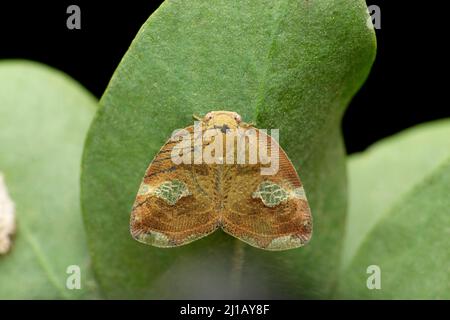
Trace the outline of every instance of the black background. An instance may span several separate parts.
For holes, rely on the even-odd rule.
[[[408,301],[396,300],[386,301],[374,300],[370,301],[354,300],[345,301],[339,300],[286,300],[262,300],[241,301],[231,300],[186,301],[172,300],[131,301],[93,300],[79,300],[69,301],[0,301],[0,307],[3,313],[9,312],[20,318],[29,316],[30,310],[36,315],[42,316],[46,319],[60,319],[68,315],[74,319],[86,318],[86,316],[103,318],[110,315],[117,318],[132,319],[140,318],[144,315],[154,318],[174,319],[261,319],[298,319],[311,314],[315,318],[333,318],[340,317],[348,319],[384,319],[387,314],[401,313],[402,317],[407,319],[414,318],[428,318],[432,309],[435,314],[444,314],[448,311],[449,301],[426,300],[422,301]],[[223,308],[225,304],[241,305],[248,304],[268,304],[270,311],[265,315],[243,315],[231,317],[223,314],[215,314],[210,318],[206,316],[180,316],[180,308],[189,304],[195,306],[211,306]]]
[[[377,58],[367,82],[353,100],[346,113],[343,123],[343,130],[348,153],[361,151],[377,140],[419,123],[450,116],[450,107],[445,98],[447,82],[443,63],[448,51],[441,45],[448,41],[448,35],[442,35],[444,30],[448,29],[446,13],[440,2],[425,2],[369,0],[367,5],[376,4],[381,8],[381,29],[377,31],[378,50]],[[22,1],[0,4],[0,59],[11,58],[21,58],[35,60],[52,66],[65,72],[80,82],[98,97],[101,96],[110,78],[140,27],[162,1],[124,1],[115,3],[104,1],[47,1]],[[71,4],[80,5],[82,26],[81,30],[67,30],[66,25],[66,9]]]

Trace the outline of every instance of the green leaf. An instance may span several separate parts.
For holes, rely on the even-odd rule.
[[[23,61],[1,61],[0,68],[0,170],[3,174],[8,192],[14,202],[18,229],[14,240],[14,244],[10,253],[0,257],[0,299],[31,299],[82,298],[93,297],[95,287],[89,266],[89,261],[79,202],[79,179],[82,148],[86,133],[96,109],[96,100],[78,84],[63,74],[40,64]],[[69,265],[78,265],[81,269],[82,290],[67,290],[66,281],[69,276],[66,272]]]
[[[364,0],[317,1],[230,1],[220,0],[213,3],[203,1],[166,1],[144,24],[115,73],[101,101],[102,106],[92,126],[86,142],[82,174],[82,205],[95,270],[102,288],[108,297],[179,297],[199,298],[224,297],[315,297],[327,295],[337,275],[344,224],[346,201],[345,156],[340,129],[340,120],[347,104],[367,76],[375,54],[375,39],[373,29],[367,25],[368,14]],[[315,223],[313,240],[305,248],[282,252],[268,252],[250,247],[219,232],[184,247],[169,249],[160,249],[139,244],[129,235],[129,219],[131,207],[146,167],[174,129],[182,128],[192,124],[192,114],[203,114],[212,110],[229,110],[238,112],[246,122],[255,122],[259,128],[279,128],[281,144],[298,169],[309,199]]]
[[[448,246],[450,219],[450,120],[442,120],[437,122],[421,125],[378,143],[362,154],[352,156],[349,162],[350,206],[344,251],[343,270],[338,292],[338,297],[365,298],[384,298],[409,299],[450,298],[450,253]],[[367,290],[366,281],[369,276],[366,272],[368,265],[378,265],[381,269],[381,290]]]

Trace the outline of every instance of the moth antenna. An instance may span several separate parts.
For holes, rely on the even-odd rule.
[[[192,116],[194,120],[201,121],[203,120],[203,117],[201,117],[195,114],[192,115],[194,116]]]

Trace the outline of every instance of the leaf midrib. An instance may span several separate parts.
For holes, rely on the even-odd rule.
[[[49,282],[61,295],[64,299],[68,299],[69,297],[63,287],[59,283],[58,279],[55,272],[51,266],[51,265],[40,246],[38,242],[35,238],[30,230],[27,226],[25,222],[21,222],[20,225],[21,230],[24,236],[24,240],[29,244],[32,251],[37,260],[39,265],[46,276]]]
[[[373,231],[383,220],[387,219],[388,214],[396,208],[400,206],[403,202],[406,199],[418,189],[424,181],[430,178],[450,161],[450,157],[447,157],[438,164],[429,170],[409,188],[401,193],[396,200],[393,201],[391,205],[380,214],[378,219],[366,233],[361,240],[354,253],[349,260],[347,264],[343,266],[342,271],[347,270],[352,264],[354,260],[358,254],[360,249],[369,239],[370,235]]]
[[[284,1],[276,1],[273,10],[275,18],[273,22],[274,27],[273,27],[270,38],[270,43],[267,47],[267,54],[265,58],[265,67],[256,94],[254,110],[254,120],[257,125],[257,122],[259,111],[264,101],[267,84],[269,79],[268,75],[272,65],[271,62],[273,55],[276,45],[276,39],[280,29],[283,17],[285,16],[288,6],[289,0]],[[242,275],[245,263],[245,258],[246,246],[241,243],[236,243],[234,258],[233,270],[234,276],[230,280],[234,282],[234,286],[236,290],[239,290],[237,283],[239,283]],[[241,242],[241,240],[237,239],[235,241]],[[285,7],[281,7],[283,3]]]
[[[271,33],[270,39],[270,43],[268,46],[267,54],[265,60],[265,66],[264,70],[262,74],[261,80],[257,90],[254,109],[255,113],[254,119],[257,124],[257,118],[260,109],[263,104],[264,99],[267,85],[268,81],[268,75],[272,65],[270,61],[276,46],[276,36],[279,32],[281,26],[282,18],[285,16],[289,1],[290,0],[284,1],[275,1],[276,6],[273,11],[278,13],[274,20],[274,26]],[[284,8],[281,7],[284,2],[285,4]]]

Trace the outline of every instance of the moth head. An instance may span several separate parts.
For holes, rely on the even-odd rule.
[[[204,116],[203,121],[209,129],[211,127],[233,129],[237,128],[241,122],[241,117],[238,113],[229,111],[213,111],[208,113]]]

